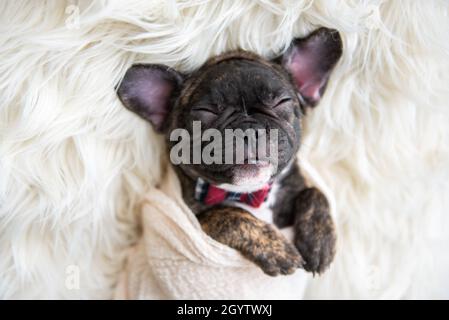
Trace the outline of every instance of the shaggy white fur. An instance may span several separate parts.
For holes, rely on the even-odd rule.
[[[333,267],[323,276],[312,280],[307,290],[308,298],[416,298],[449,297],[449,97],[449,10],[447,1],[345,1],[170,1],[13,1],[0,1],[0,298],[110,298],[127,249],[139,234],[138,205],[146,190],[159,180],[161,141],[146,123],[124,109],[115,95],[114,87],[133,62],[164,63],[187,72],[199,66],[210,56],[239,47],[271,57],[285,49],[293,37],[304,35],[321,25],[338,29],[344,41],[344,57],[333,74],[323,101],[308,117],[303,150],[314,163],[335,195],[338,217],[339,248]]]

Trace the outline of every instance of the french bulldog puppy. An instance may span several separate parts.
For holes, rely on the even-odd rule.
[[[300,267],[314,273],[322,273],[332,261],[335,253],[336,235],[327,200],[323,193],[316,188],[306,187],[295,157],[301,142],[301,121],[307,108],[316,106],[323,94],[331,72],[342,54],[342,41],[337,31],[324,28],[320,28],[304,38],[294,39],[288,50],[281,56],[273,60],[267,60],[251,52],[235,51],[216,56],[190,74],[182,74],[167,66],[152,64],[134,64],[126,73],[117,90],[118,96],[125,107],[151,123],[157,132],[165,134],[168,150],[174,147],[175,143],[170,137],[173,130],[181,128],[193,136],[192,144],[205,144],[193,135],[193,121],[200,121],[203,129],[214,128],[225,135],[225,129],[263,129],[269,131],[276,129],[278,134],[276,159],[235,164],[223,163],[180,163],[173,166],[181,183],[184,200],[198,218],[205,233],[214,239],[239,251],[248,259],[256,264],[268,275],[290,274]],[[269,206],[273,215],[270,223],[257,217],[256,208]],[[293,225],[294,238],[291,242],[277,229]]]

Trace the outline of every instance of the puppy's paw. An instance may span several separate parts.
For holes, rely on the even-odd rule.
[[[275,229],[267,225],[258,237],[258,243],[244,253],[247,257],[255,263],[268,275],[272,276],[292,274],[298,268],[302,267],[304,262],[300,254],[294,245]]]
[[[239,251],[249,260],[256,264],[267,274],[272,276],[289,274],[293,273],[296,269],[302,266],[303,262],[302,258],[295,246],[286,239],[281,232],[274,227],[258,219],[245,210],[240,208],[230,207],[213,208],[203,213],[198,216],[200,222],[203,229],[210,237]]]
[[[305,262],[303,266],[306,271],[321,274],[329,267],[335,255],[336,247],[336,235],[334,223],[330,215],[329,205],[327,200],[323,193],[315,188],[308,188],[301,192],[296,200],[296,207],[297,213],[294,226],[295,232],[295,237],[294,244],[301,254]]]

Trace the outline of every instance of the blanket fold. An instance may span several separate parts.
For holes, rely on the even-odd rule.
[[[203,232],[199,223],[192,211],[187,207],[182,198],[180,183],[172,168],[168,167],[163,181],[159,187],[154,187],[147,193],[142,208],[143,236],[139,243],[130,250],[126,268],[120,280],[116,293],[116,299],[302,299],[310,275],[298,269],[293,275],[273,277],[267,276],[256,266],[241,255],[238,251],[217,242]],[[290,230],[282,229],[287,237]]]

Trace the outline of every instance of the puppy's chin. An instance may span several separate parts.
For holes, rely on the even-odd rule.
[[[232,174],[231,183],[224,183],[217,185],[221,188],[229,191],[238,192],[251,192],[259,189],[269,182],[273,174],[273,165],[270,163],[259,163],[257,164],[244,164],[236,165],[231,168]]]

